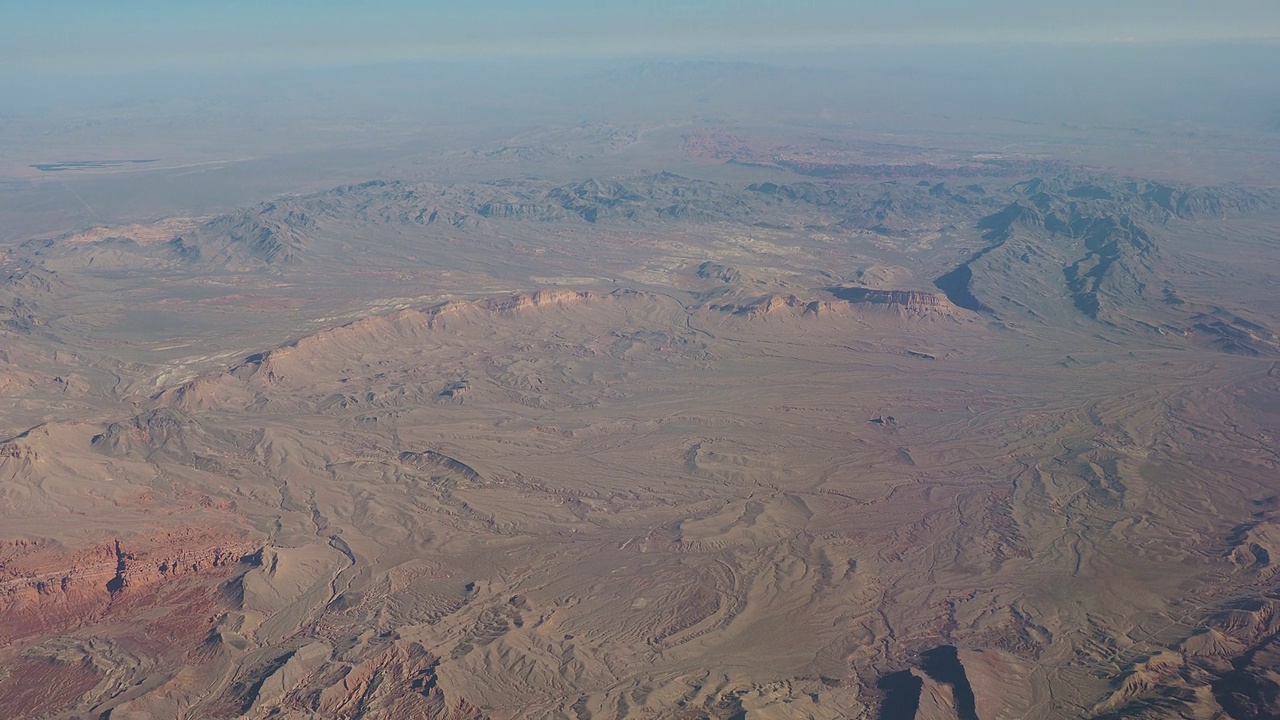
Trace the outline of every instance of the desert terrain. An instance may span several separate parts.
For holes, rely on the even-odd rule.
[[[742,123],[722,117],[558,124],[370,149],[359,164],[332,156],[306,183],[289,163],[201,203],[136,199],[204,171],[205,156],[156,161],[119,139],[111,162],[43,156],[6,175],[5,195],[31,210],[0,251],[0,714],[16,718],[166,718],[733,719],[1268,718],[1280,713],[1280,192],[1267,182],[1177,180],[1174,160],[1151,174],[1086,161],[1104,151],[1050,152],[1025,137],[998,149],[974,135],[818,133],[804,123]],[[252,174],[257,160],[222,159],[219,172]]]

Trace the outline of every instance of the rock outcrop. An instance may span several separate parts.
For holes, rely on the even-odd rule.
[[[944,294],[910,290],[884,290],[855,287],[837,287],[830,291],[837,297],[855,305],[866,305],[897,310],[907,313],[923,315],[933,314],[938,315],[949,315],[957,312],[957,308]]]
[[[260,548],[260,543],[223,531],[192,529],[108,541],[71,551],[39,540],[13,540],[0,545],[0,613],[8,620],[0,628],[0,642],[50,633],[103,617],[118,600],[143,596],[171,582],[187,577],[226,574]]]

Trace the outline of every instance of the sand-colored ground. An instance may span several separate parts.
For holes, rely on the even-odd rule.
[[[29,267],[52,277],[34,312],[43,323],[8,328],[0,394],[8,411],[0,454],[0,704],[12,717],[211,718],[892,718],[884,676],[919,685],[912,717],[1059,718],[1158,710],[1173,697],[1188,714],[1221,712],[1230,660],[1275,651],[1275,578],[1280,377],[1267,328],[1280,326],[1277,309],[1207,279],[1229,267],[1275,279],[1275,244],[1196,270],[1179,234],[1164,242],[1160,260],[1117,255],[1135,277],[1169,280],[1201,310],[1249,336],[1140,331],[1140,321],[1173,328],[1172,304],[1122,305],[1128,286],[1099,285],[1103,320],[1078,313],[1061,270],[972,286],[987,308],[966,310],[924,280],[908,239],[888,259],[874,260],[804,232],[761,232],[754,247],[715,223],[667,232],[670,244],[620,250],[657,230],[580,231],[562,242],[531,230],[528,278],[496,265],[484,287],[482,264],[451,231],[431,238],[439,254],[419,263],[431,286],[403,259],[341,284],[321,240],[298,229],[297,261],[246,274],[242,265],[183,276],[173,257],[139,254],[137,277],[93,274],[83,262]],[[964,683],[930,667],[928,658],[951,647]],[[103,246],[91,236],[48,254],[64,260]],[[595,251],[594,262],[532,251],[540,247]],[[108,289],[138,294],[136,306],[105,306]],[[842,271],[827,279],[817,268],[842,252]],[[263,300],[314,295],[285,311]],[[474,237],[495,245],[516,222]],[[1024,243],[1072,254],[1033,232]],[[997,272],[973,260],[975,284]],[[1223,336],[1255,351],[1223,352]]]

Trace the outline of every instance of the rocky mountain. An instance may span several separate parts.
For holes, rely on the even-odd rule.
[[[954,189],[941,183],[855,185],[830,183],[756,184],[744,186],[695,180],[664,172],[623,179],[588,179],[566,184],[551,184],[536,180],[512,180],[444,186],[377,181],[345,186],[317,194],[282,199],[213,219],[169,242],[169,256],[192,265],[220,267],[238,271],[266,267],[284,267],[307,262],[341,225],[421,227],[429,231],[485,233],[504,223],[524,223],[644,227],[650,225],[729,223],[778,229],[828,228],[837,231],[866,229],[885,234],[897,234],[964,221],[996,206],[998,195],[976,185]]]
[[[955,184],[929,181],[858,184],[798,182],[738,185],[695,180],[664,172],[629,178],[597,179],[556,185],[533,179],[442,185],[373,181],[265,204],[213,219],[168,243],[168,256],[188,265],[243,271],[271,268],[275,272],[312,262],[330,262],[343,253],[371,257],[389,246],[355,246],[348,242],[352,227],[385,228],[442,237],[489,237],[510,225],[636,228],[725,224],[785,232],[869,233],[906,244],[924,232],[979,235],[985,244],[959,264],[935,276],[934,284],[955,307],[1014,321],[1025,318],[1051,323],[1077,316],[1118,328],[1189,337],[1229,352],[1273,352],[1277,346],[1275,332],[1243,315],[1217,306],[1184,302],[1172,274],[1163,238],[1202,222],[1260,214],[1280,206],[1275,193],[1233,188],[1178,187],[1154,182],[1066,174],[1003,185],[986,183]]]
[[[1275,711],[1276,454],[1271,449],[1277,399],[1273,299],[1275,198],[1265,193],[1066,175],[1022,182],[715,182],[651,173],[556,183],[532,178],[447,184],[370,181],[171,225],[146,224],[34,241],[4,257],[0,326],[0,492],[7,534],[0,538],[0,610],[16,620],[0,628],[0,697],[18,716],[101,717],[639,717],[1178,717],[1266,717]]]
[[[198,227],[191,234],[176,237],[168,243],[169,253],[185,261],[225,266],[229,269],[242,269],[252,267],[258,263],[287,265],[300,263],[305,253],[309,237],[317,228],[316,222],[305,213],[287,206],[283,203],[271,202],[237,214],[219,216]]]
[[[1047,322],[1074,312],[1115,327],[1142,326],[1154,332],[1184,334],[1193,326],[1225,350],[1252,353],[1277,349],[1275,333],[1241,318],[1207,320],[1187,313],[1170,278],[1171,260],[1161,237],[1184,231],[1190,222],[1246,215],[1277,208],[1276,195],[1228,188],[1176,188],[1156,183],[1064,177],[1026,181],[1013,186],[1017,196],[1004,207],[977,220],[975,227],[988,244],[956,267],[936,278],[935,283],[958,306],[1008,319],[1026,315]]]

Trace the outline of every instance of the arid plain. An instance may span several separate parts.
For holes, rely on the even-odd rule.
[[[1280,454],[1280,194],[1273,189],[1146,180],[1028,152],[980,153],[792,137],[786,143],[708,124],[576,127],[479,146],[446,159],[506,179],[379,179],[277,198],[206,217],[166,217],[37,237],[0,255],[0,704],[11,718],[876,718],[1274,718],[1280,679]],[[609,172],[555,181],[589,155]]]

